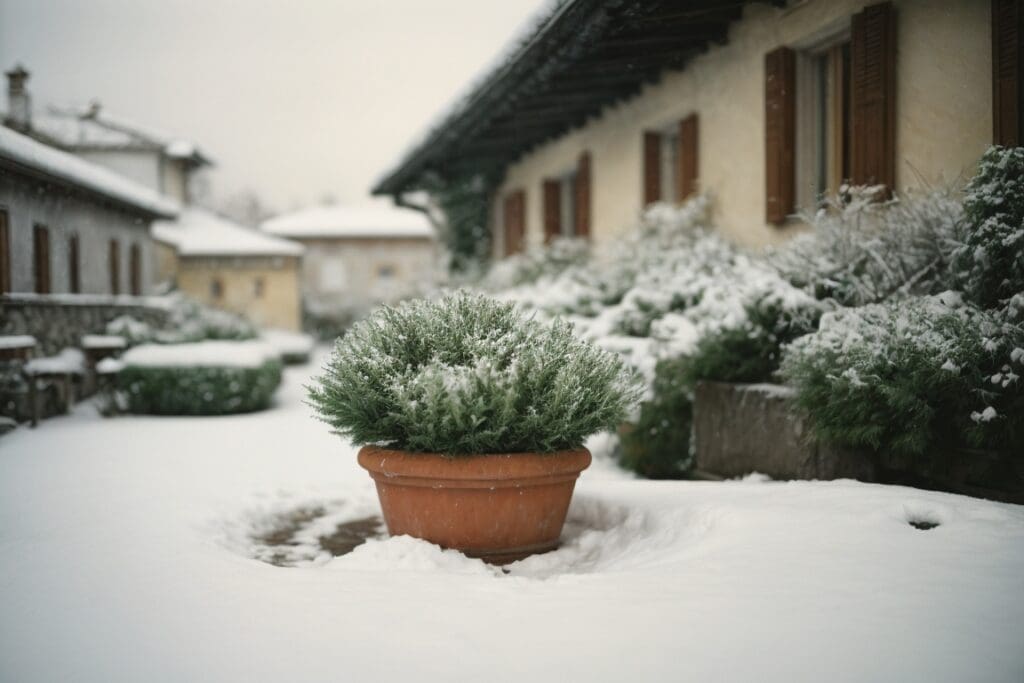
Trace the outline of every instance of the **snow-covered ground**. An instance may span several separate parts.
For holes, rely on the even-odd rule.
[[[413,539],[372,540],[339,558],[318,557],[299,567],[277,567],[255,560],[252,534],[279,514],[321,504],[339,520],[377,513],[371,480],[355,463],[354,450],[312,419],[301,390],[313,367],[289,368],[274,410],[239,417],[100,419],[92,406],[0,438],[0,679],[14,681],[592,680],[597,681],[1024,681],[1024,508],[917,490],[842,482],[653,482],[631,479],[600,461],[580,479],[561,550],[511,565],[508,573]],[[936,528],[918,531],[909,521],[938,523]]]

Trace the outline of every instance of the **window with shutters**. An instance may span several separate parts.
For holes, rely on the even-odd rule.
[[[11,289],[11,259],[10,240],[9,215],[6,210],[0,208],[0,294],[10,293]]]
[[[814,210],[825,196],[838,193],[842,184],[850,179],[850,54],[849,31],[811,49],[798,52],[796,62],[796,208]]]
[[[697,171],[697,114],[692,114],[684,119],[656,130],[645,131],[643,139],[644,173],[644,206],[659,201],[678,203],[686,199],[696,191]]]
[[[49,231],[45,226],[35,225],[33,231],[34,282],[35,292],[39,294],[47,294],[51,292],[50,249],[49,236]]]
[[[1024,89],[1021,82],[1024,69],[1024,41],[1021,36],[1024,31],[1024,0],[992,0],[991,14],[992,26],[993,94],[993,144],[1005,146],[1019,146],[1024,143]]]
[[[543,181],[542,191],[545,243],[549,242],[558,237],[569,237],[573,236],[576,223],[576,190],[577,172],[575,168]]]
[[[72,293],[80,293],[81,289],[80,280],[80,253],[79,238],[77,234],[72,234],[68,240],[68,259],[69,291]]]
[[[508,256],[523,251],[525,244],[525,191],[519,190],[510,193],[504,198],[503,211],[504,256]]]

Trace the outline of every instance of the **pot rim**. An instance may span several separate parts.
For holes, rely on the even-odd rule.
[[[359,450],[358,463],[373,475],[381,475],[388,478],[401,477],[421,479],[472,480],[491,481],[495,480],[543,478],[560,475],[570,475],[574,478],[592,463],[591,453],[585,448],[542,453],[535,452],[462,455],[454,457],[436,453],[411,452],[375,446],[364,446]]]

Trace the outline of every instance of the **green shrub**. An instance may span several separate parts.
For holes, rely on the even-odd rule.
[[[824,441],[924,460],[956,448],[971,447],[1010,452],[1024,448],[1024,394],[1019,377],[1024,367],[1024,332],[997,314],[963,304],[957,294],[949,294],[842,310],[823,316],[820,331],[801,338],[785,349],[781,373],[796,390],[798,406],[810,416],[817,436]]]
[[[961,278],[966,295],[983,308],[995,308],[1001,306],[1012,297],[1024,293],[1024,148],[1010,148],[992,147],[982,156],[978,172],[968,186],[964,202],[964,218],[966,233],[963,245],[956,254],[955,266]]]
[[[619,457],[621,466],[652,479],[684,478],[692,467],[691,438],[693,395],[692,386],[686,379],[688,357],[661,360],[657,363],[650,399],[641,403],[637,422],[621,431]]]
[[[570,324],[557,320],[549,325],[524,316],[511,304],[463,293],[436,300],[419,300],[377,310],[338,340],[323,375],[309,391],[310,400],[321,419],[359,444],[386,443],[398,449],[454,455],[508,452],[545,452],[577,447],[592,433],[619,425],[638,393],[636,378],[617,357],[577,338]]]
[[[172,415],[217,415],[250,412],[264,409],[269,406],[274,392],[281,380],[281,362],[270,360],[257,367],[200,367],[188,366],[156,367],[128,365],[118,374],[118,387],[127,412],[143,414]]]

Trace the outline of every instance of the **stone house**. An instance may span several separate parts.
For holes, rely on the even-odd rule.
[[[153,243],[148,229],[155,219],[170,220],[177,216],[178,205],[142,186],[94,164],[9,129],[0,126],[0,295],[61,295],[65,301],[90,295],[144,295],[150,293]]]
[[[435,281],[438,260],[435,233],[428,218],[422,213],[378,203],[362,206],[324,205],[278,216],[261,224],[262,232],[301,243],[306,248],[302,266],[302,291],[306,307],[315,313],[326,314],[343,311],[360,311],[376,303],[392,301],[430,287]]]
[[[202,209],[186,208],[176,219],[156,222],[153,227],[153,235],[161,251],[163,267],[175,274],[177,288],[192,299],[206,305],[244,315],[258,326],[294,330],[301,329],[300,267],[304,250],[302,245],[246,228]]]
[[[1024,119],[1021,115],[1024,3],[1020,0],[796,0],[768,2],[562,0],[534,23],[500,66],[484,78],[373,190],[405,202],[407,193],[471,179],[487,188],[493,249],[497,257],[542,244],[553,235],[577,235],[601,242],[633,226],[642,208],[653,201],[679,201],[697,191],[711,194],[714,225],[735,242],[752,246],[779,242],[805,227],[797,214],[817,208],[822,196],[838,192],[843,184],[882,185],[891,192],[953,184],[971,175],[979,157],[990,144],[1020,145]]]

